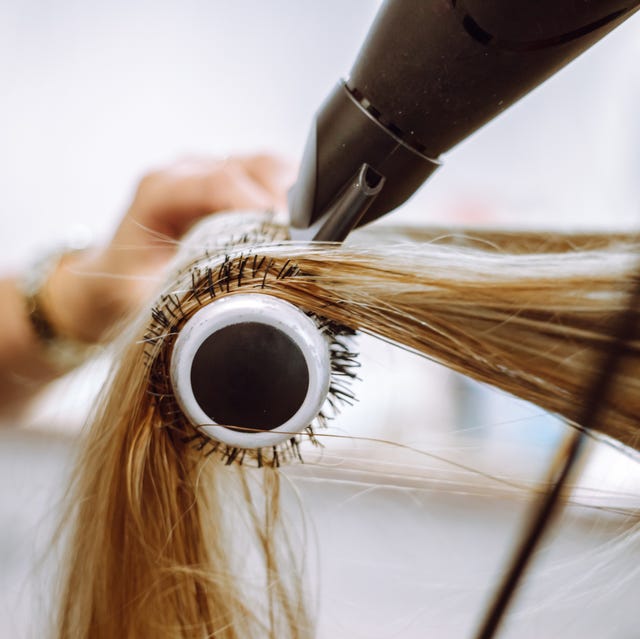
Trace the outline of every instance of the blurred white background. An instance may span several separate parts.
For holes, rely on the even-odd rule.
[[[99,237],[110,231],[125,208],[138,178],[148,169],[184,154],[224,154],[270,148],[295,159],[300,155],[312,115],[336,81],[347,73],[379,3],[373,0],[295,0],[217,0],[110,2],[59,0],[1,0],[0,11],[0,190],[2,194],[2,263],[32,256],[36,246],[55,244],[84,224]],[[640,41],[637,15],[556,77],[449,154],[444,165],[407,211],[421,221],[449,220],[453,214],[466,216],[471,212],[520,224],[566,224],[597,225],[633,222],[637,216],[640,191],[640,119],[637,114],[640,97]]]
[[[147,170],[185,154],[225,155],[241,151],[274,150],[295,159],[301,153],[313,113],[338,79],[347,73],[379,3],[373,0],[185,0],[179,1],[0,0],[0,189],[2,217],[0,269],[27,264],[41,251],[78,236],[107,237],[124,211],[139,178]],[[461,223],[577,227],[632,226],[640,219],[640,16],[636,16],[566,69],[449,154],[430,182],[394,219],[439,224]],[[312,475],[299,479],[317,528],[323,557],[323,636],[402,637],[464,637],[506,551],[523,506],[503,498],[468,499],[469,486],[441,491],[379,488],[363,493],[352,477],[323,492]],[[338,431],[381,436],[449,456],[461,455],[475,467],[494,467],[482,437],[509,446],[510,472],[525,467],[532,478],[539,470],[560,427],[538,411],[496,393],[480,393],[467,382],[399,352],[364,341],[364,375],[369,381],[358,388],[360,403],[337,424]],[[0,638],[35,636],[29,594],[35,588],[30,569],[35,540],[47,539],[42,513],[55,514],[55,499],[68,464],[69,442],[53,446],[44,434],[4,433],[0,442],[3,495],[0,505]],[[600,584],[612,584],[597,544],[614,536],[608,522],[575,516],[549,551],[542,584],[555,583],[562,595],[560,609],[546,598],[537,617],[535,587],[513,637],[565,636],[632,638],[633,588],[601,598]],[[75,423],[69,408],[81,390],[67,381],[52,390],[55,419]],[[577,596],[564,585],[587,567],[594,572]],[[441,470],[414,459],[418,475],[435,476]],[[596,469],[598,479],[625,464],[618,459]],[[449,436],[453,427],[473,429],[467,440]],[[638,588],[637,572],[623,578]],[[378,514],[386,513],[383,535]],[[591,616],[578,613],[587,606]]]

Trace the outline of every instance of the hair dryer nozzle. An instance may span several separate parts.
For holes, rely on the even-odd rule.
[[[339,83],[317,114],[306,145],[297,182],[289,193],[291,224],[294,228],[305,229],[317,223],[334,204],[336,199],[345,189],[364,164],[368,165],[384,179],[384,186],[361,219],[358,225],[367,223],[394,209],[408,199],[439,165],[437,161],[428,158],[412,147],[400,137],[401,133],[393,130],[375,117],[375,111],[368,112],[366,101],[360,103],[344,83]]]

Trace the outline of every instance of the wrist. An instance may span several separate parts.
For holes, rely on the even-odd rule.
[[[66,260],[71,257],[73,253],[58,253],[46,257],[33,264],[25,273],[18,288],[23,300],[24,308],[30,329],[25,347],[38,349],[39,355],[37,359],[47,363],[49,368],[57,374],[63,373],[80,364],[91,355],[91,340],[85,339],[64,322],[65,313],[59,313],[57,309],[64,309],[73,315],[75,307],[70,304],[67,310],[63,304],[51,304],[52,291],[61,291],[60,285],[52,285]]]
[[[109,328],[122,313],[122,307],[117,290],[108,276],[109,271],[103,265],[102,253],[92,249],[82,251],[66,253],[59,260],[42,287],[41,299],[43,307],[52,325],[61,337],[88,344],[94,344],[100,341]]]

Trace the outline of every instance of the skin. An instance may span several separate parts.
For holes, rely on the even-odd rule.
[[[42,306],[58,334],[89,343],[102,341],[115,323],[134,312],[147,300],[163,270],[176,251],[176,244],[195,223],[208,214],[228,210],[284,208],[286,201],[286,191],[295,178],[290,165],[271,155],[251,155],[220,160],[199,158],[184,160],[148,174],[141,181],[129,209],[119,224],[110,242],[93,250],[64,256],[41,290]],[[45,385],[62,374],[47,358],[42,345],[29,322],[24,299],[19,287],[20,275],[0,277],[0,386],[0,416],[12,417]]]

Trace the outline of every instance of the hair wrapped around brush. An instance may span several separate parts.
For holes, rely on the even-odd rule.
[[[332,340],[332,388],[326,406],[302,436],[318,438],[324,421],[349,394],[348,381],[354,364],[348,338],[353,331],[366,332],[419,353],[454,370],[532,402],[573,422],[579,413],[584,392],[600,354],[611,341],[611,321],[625,306],[638,255],[638,236],[621,234],[567,235],[507,232],[470,232],[384,227],[356,232],[346,245],[298,244],[286,241],[286,229],[271,222],[266,215],[220,215],[192,233],[152,311],[145,310],[123,335],[110,380],[95,409],[80,456],[69,507],[68,560],[57,625],[57,637],[66,639],[215,637],[221,639],[314,637],[313,598],[305,586],[305,539],[296,537],[281,509],[278,465],[298,456],[298,435],[282,446],[251,452],[213,442],[183,416],[173,397],[168,372],[172,346],[184,323],[198,310],[216,299],[250,292],[280,297],[312,316]],[[629,342],[623,366],[598,428],[626,445],[639,448],[637,417],[640,413],[640,340]]]

